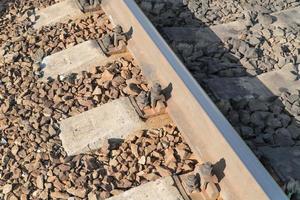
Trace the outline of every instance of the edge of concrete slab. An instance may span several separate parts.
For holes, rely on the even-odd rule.
[[[141,120],[135,110],[131,104],[130,100],[126,97],[122,97],[93,109],[82,113],[73,117],[66,119],[60,122],[61,128],[60,138],[64,148],[69,155],[73,155],[87,152],[87,151],[99,149],[101,145],[105,144],[108,139],[123,139],[127,136],[133,133],[146,127],[145,122]]]
[[[271,71],[267,73],[262,74],[255,77],[240,77],[226,78],[228,77],[220,78],[214,78],[205,80],[205,81],[212,92],[217,98],[222,99],[229,99],[239,97],[243,98],[249,96],[261,96],[265,97],[278,96],[284,91],[288,90],[293,93],[296,92],[300,89],[300,80],[295,80],[296,76],[292,72],[294,67],[288,66],[276,71]]]
[[[59,22],[63,22],[69,19],[73,19],[81,16],[84,14],[80,9],[78,5],[75,1],[76,0],[64,0],[49,7],[39,10],[36,15],[39,17],[34,26],[35,29],[38,29],[44,26],[51,25]]]
[[[239,33],[243,30],[244,25],[244,21],[236,21],[223,24],[215,25],[208,27],[197,28],[193,28],[171,27],[163,28],[163,32],[172,40],[180,42],[189,42],[197,40],[203,40],[209,42],[217,42],[226,41],[227,38],[232,37],[237,37]],[[292,8],[277,12],[272,14],[277,20],[273,22],[272,26],[279,26],[284,27],[291,23],[300,24],[300,7],[295,7],[297,8]]]
[[[120,194],[120,195],[109,198],[107,199],[110,200],[184,200],[176,186],[174,186],[175,183],[172,177],[168,177],[162,178],[155,181],[146,183],[137,187],[131,189]]]
[[[44,74],[43,79],[47,79],[49,77],[53,78],[59,75],[66,75],[72,73],[78,73],[82,71],[88,71],[90,67],[104,65],[113,62],[119,58],[128,56],[129,53],[125,53],[113,55],[108,57],[103,52],[98,44],[97,40],[89,40],[74,46],[53,54],[46,57],[42,60],[41,65],[42,70]]]

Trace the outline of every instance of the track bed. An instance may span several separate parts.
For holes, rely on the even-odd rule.
[[[1,91],[0,104],[0,199],[142,199],[190,200],[251,199],[287,199],[284,192],[292,199],[298,199],[297,189],[300,136],[298,117],[299,103],[298,34],[299,1],[254,2],[186,1],[153,0],[137,1],[142,9],[132,0],[112,0],[94,1],[76,0],[42,1],[26,1],[0,2],[0,43],[1,47],[0,62]]]

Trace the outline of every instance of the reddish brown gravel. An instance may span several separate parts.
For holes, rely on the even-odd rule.
[[[59,121],[65,118],[73,116],[122,96],[137,95],[142,91],[148,91],[149,87],[139,68],[131,58],[122,58],[105,66],[95,66],[87,72],[56,77],[46,82],[39,80],[42,75],[36,64],[44,57],[90,39],[96,39],[111,31],[110,23],[101,12],[89,15],[84,18],[43,28],[37,31],[32,28],[34,20],[31,13],[34,9],[48,6],[58,1],[50,0],[46,1],[20,0],[18,1],[5,1],[0,3],[0,80],[0,199],[66,199],[70,197],[77,199],[98,199],[116,195],[125,190],[170,174],[180,174],[192,171],[196,163],[188,146],[183,140],[180,133],[175,126],[171,125],[159,129],[142,131],[137,135],[127,139],[120,146],[113,149],[102,148],[98,151],[83,155],[68,157],[62,147],[59,138]]]

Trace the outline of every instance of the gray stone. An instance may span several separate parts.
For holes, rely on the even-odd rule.
[[[250,123],[251,119],[250,121],[250,113],[247,111],[241,111],[239,115],[240,115],[240,120],[243,124],[248,125],[246,124]]]
[[[191,56],[193,52],[193,47],[194,49],[193,45],[186,43],[180,43],[176,46],[179,52],[181,52],[184,57],[186,57]]]
[[[32,58],[35,62],[36,63],[40,63],[42,60],[44,56],[44,52],[43,49],[39,48],[41,49],[38,49],[35,53]]]
[[[282,124],[280,120],[276,118],[273,117],[275,116],[269,116],[267,120],[266,121],[266,125],[270,127],[275,129],[278,128],[282,127]]]
[[[251,118],[249,119],[251,119],[251,123],[256,126],[264,127],[265,125],[263,116],[258,112],[255,112],[251,114]]]
[[[267,134],[263,134],[263,138],[264,142],[270,144],[274,144],[274,134],[270,133],[265,133]]]
[[[258,14],[257,18],[258,22],[264,26],[268,26],[273,23],[273,19],[272,16],[271,16],[267,14]]]
[[[264,133],[267,134],[272,134],[272,136],[275,132],[275,129],[270,127],[268,127],[264,129]]]
[[[231,123],[234,124],[240,123],[239,122],[239,115],[237,111],[231,110],[228,114],[228,118]]]
[[[152,10],[153,7],[151,2],[143,1],[142,1],[140,5],[141,8],[147,12],[153,11]]]
[[[249,48],[245,53],[244,55],[245,57],[250,59],[253,58],[257,58],[258,56],[257,49],[253,48]]]
[[[6,140],[3,138],[1,138],[0,144],[4,145],[7,144],[7,140]]]
[[[250,100],[248,105],[251,112],[256,111],[268,111],[268,104],[265,102],[255,99],[251,100]]]
[[[291,121],[291,117],[286,114],[280,114],[278,117],[278,118],[281,122],[283,127],[287,127],[290,123]]]
[[[273,33],[275,36],[282,37],[286,34],[285,33],[284,30],[283,30],[279,28],[278,28],[274,30],[273,29]]]
[[[300,127],[299,127],[294,123],[293,123],[287,127],[287,129],[290,133],[293,139],[295,140],[299,140],[300,138]]]
[[[248,40],[248,41],[251,45],[255,46],[261,43],[260,39],[259,39],[255,37],[250,37]]]
[[[252,128],[248,126],[242,126],[240,127],[241,135],[244,139],[249,139],[255,137],[254,132]]]
[[[271,33],[269,29],[263,29],[262,31],[263,35],[266,39],[270,39],[271,37]]]
[[[245,42],[244,41],[240,41],[238,46],[236,46],[236,44],[232,47],[234,48],[238,48],[238,51],[243,54],[245,54],[248,49],[249,49],[249,45]]]
[[[220,100],[217,104],[218,108],[220,109],[223,114],[227,114],[231,108],[230,102],[225,100]]]
[[[295,143],[292,138],[290,132],[289,133],[288,129],[284,128],[279,128],[281,129],[276,130],[274,137],[274,141],[275,143],[276,144],[280,146],[291,146],[295,144]]]
[[[283,109],[282,106],[277,105],[273,104],[269,106],[270,112],[271,110],[273,114],[280,114]]]

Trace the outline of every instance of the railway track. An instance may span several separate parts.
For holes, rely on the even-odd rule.
[[[3,5],[1,41],[1,85],[3,92],[1,99],[1,148],[0,198],[9,199],[193,199],[288,199],[283,190],[293,199],[297,199],[297,181],[292,182],[290,178],[298,179],[297,169],[298,141],[295,108],[297,84],[297,70],[291,75],[290,57],[294,51],[285,54],[284,66],[259,68],[267,63],[265,56],[276,59],[270,52],[252,57],[258,49],[266,50],[261,46],[250,45],[251,34],[241,37],[242,27],[255,26],[257,16],[242,14],[247,5],[233,5],[236,14],[223,12],[210,19],[213,12],[199,15],[195,1],[186,1],[187,7],[178,1],[148,1],[138,2],[188,68],[185,67],[134,1],[126,0],[103,0],[100,7],[98,1],[89,2],[69,0],[43,2],[44,6],[21,1],[21,8],[16,8],[17,2]],[[278,2],[268,6],[262,19],[268,21],[270,14],[276,19],[277,27],[298,22],[289,16],[298,14],[297,1],[289,1],[282,4]],[[234,39],[228,40],[228,36],[246,41],[248,57],[241,53],[234,45]],[[162,12],[170,6],[181,16],[177,18]],[[249,64],[251,59],[260,61],[250,69],[243,67],[244,62]],[[257,131],[268,130],[269,137],[258,137]],[[298,47],[294,39],[279,44],[292,44],[293,51]],[[198,13],[201,23],[190,14],[187,8]],[[217,44],[217,48],[201,54],[207,46]],[[250,16],[251,25],[244,25],[244,16]],[[288,91],[279,98],[273,98],[281,92],[284,86]],[[266,125],[262,123],[261,113],[268,115]],[[208,63],[206,59],[211,59],[216,66],[214,70]],[[286,165],[286,170],[282,170],[282,162],[291,162]],[[226,64],[220,62],[225,56],[229,60]],[[251,125],[257,126],[261,129],[253,131]],[[246,115],[241,122],[239,113]],[[194,50],[195,41],[201,44]],[[274,78],[282,80],[274,84]],[[249,114],[250,122],[244,122]],[[163,23],[164,17],[170,18]],[[181,27],[169,27],[175,24]],[[294,133],[287,133],[293,128]],[[208,92],[209,97],[200,85]],[[219,107],[215,106],[211,97]],[[191,21],[194,27],[189,27]]]

